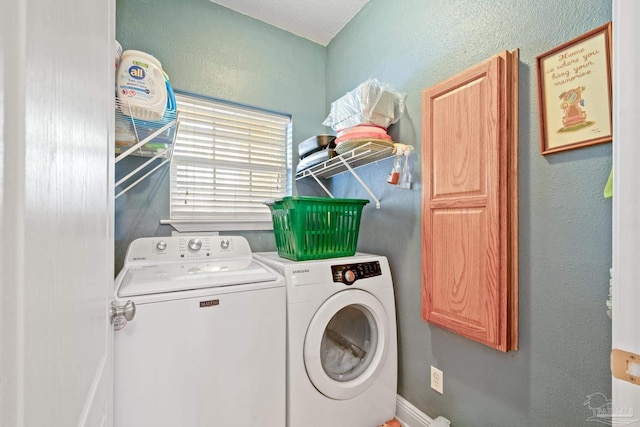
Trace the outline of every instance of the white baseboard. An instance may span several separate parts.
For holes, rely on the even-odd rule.
[[[397,399],[396,418],[402,423],[403,427],[428,427],[433,420],[401,396],[397,394]]]

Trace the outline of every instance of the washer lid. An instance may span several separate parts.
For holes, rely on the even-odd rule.
[[[250,257],[238,258],[219,259],[207,261],[176,263],[166,263],[144,266],[130,266],[125,273],[117,292],[117,297],[127,297],[217,287],[275,281],[278,277],[256,262]]]

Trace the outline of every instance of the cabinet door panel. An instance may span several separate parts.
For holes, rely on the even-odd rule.
[[[509,305],[514,296],[508,287],[510,278],[509,227],[509,206],[505,203],[512,188],[508,177],[511,166],[507,145],[510,139],[507,103],[514,87],[507,85],[510,66],[501,55],[491,59],[424,91],[423,96],[423,319],[503,351],[514,348],[508,326],[512,313]]]
[[[482,341],[490,341],[494,339],[496,319],[492,316],[493,310],[486,310],[486,307],[492,307],[496,305],[495,278],[479,282],[477,278],[486,276],[488,272],[485,264],[480,261],[485,258],[484,249],[487,237],[486,222],[486,208],[472,208],[468,209],[445,209],[434,211],[432,218],[433,229],[432,244],[437,250],[433,251],[432,259],[433,273],[432,278],[435,283],[448,283],[446,287],[432,287],[430,317],[433,322],[452,328],[460,327],[466,334]]]
[[[431,99],[433,116],[430,124],[433,134],[431,149],[431,173],[433,178],[432,195],[434,199],[467,195],[486,195],[485,175],[486,151],[485,137],[479,137],[485,133],[485,121],[487,97],[487,76],[482,72],[470,81],[458,88],[433,95]]]

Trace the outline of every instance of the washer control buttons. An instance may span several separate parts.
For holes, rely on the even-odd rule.
[[[348,285],[352,285],[356,280],[379,276],[382,274],[379,261],[372,261],[374,262],[369,262],[341,265],[337,265],[330,267],[332,268],[333,282],[342,283]]]
[[[156,249],[160,251],[164,251],[167,247],[167,243],[164,241],[158,241],[156,245]]]
[[[189,240],[188,245],[188,250],[191,252],[197,252],[201,249],[202,245],[202,240],[197,238]]]

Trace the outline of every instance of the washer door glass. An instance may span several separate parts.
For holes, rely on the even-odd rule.
[[[362,374],[371,363],[376,347],[378,334],[375,322],[369,310],[359,305],[350,305],[337,312],[329,322],[322,337],[320,355],[322,367],[327,375],[337,381],[343,382],[352,380]]]
[[[386,361],[389,343],[389,321],[386,311],[378,299],[366,291],[356,289],[343,291],[333,295],[323,303],[312,318],[305,338],[304,351],[305,365],[309,378],[318,391],[328,397],[335,399],[351,399],[363,393],[377,378]]]

